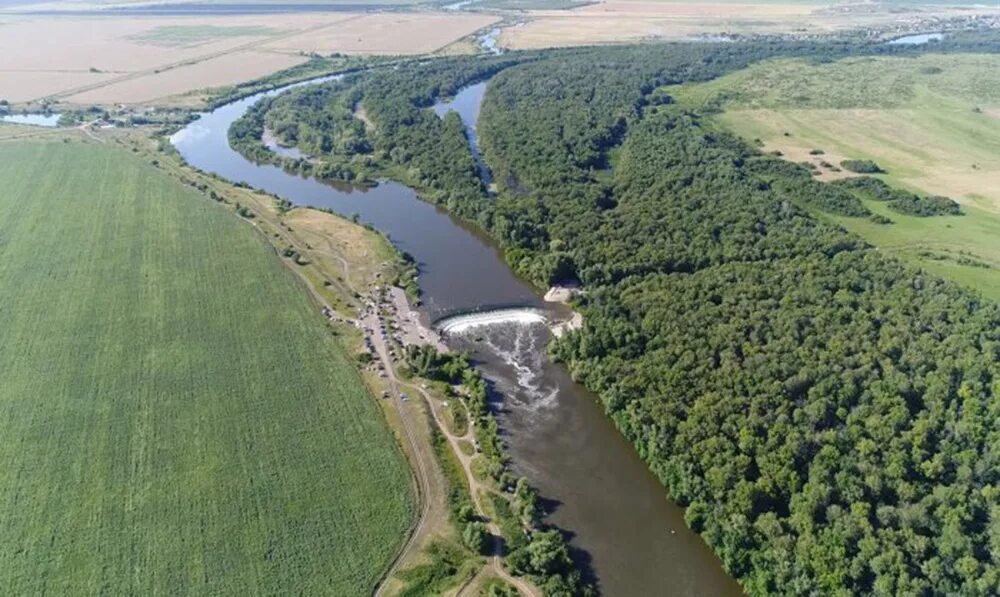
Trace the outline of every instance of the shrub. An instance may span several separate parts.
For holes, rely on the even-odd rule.
[[[939,215],[960,215],[962,213],[958,204],[950,198],[941,196],[933,196],[921,197],[914,195],[909,197],[898,199],[889,203],[889,207],[895,211],[908,215],[920,217],[927,217]]]
[[[886,171],[873,161],[869,160],[844,160],[840,162],[840,166],[845,169],[852,172],[866,174],[884,173]]]
[[[478,554],[483,554],[487,544],[488,533],[484,523],[474,521],[466,524],[462,534],[463,544],[472,551]]]

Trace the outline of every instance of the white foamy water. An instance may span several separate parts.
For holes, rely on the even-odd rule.
[[[558,388],[546,375],[546,345],[549,337],[547,325],[549,321],[541,311],[533,309],[503,309],[483,313],[455,316],[438,323],[436,327],[453,342],[464,348],[491,353],[494,358],[489,360],[504,364],[493,371],[489,366],[484,372],[497,386],[504,399],[505,407],[515,411],[537,413],[554,408],[557,404]]]
[[[450,334],[459,334],[475,328],[507,323],[527,325],[538,324],[547,324],[548,320],[540,311],[533,309],[518,308],[516,309],[501,309],[490,311],[449,317],[439,322],[435,326],[441,333]]]

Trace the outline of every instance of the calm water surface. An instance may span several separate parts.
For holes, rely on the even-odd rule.
[[[10,114],[0,115],[0,121],[10,123],[48,127],[57,127],[61,114],[44,114],[34,113],[32,114]]]
[[[480,177],[483,181],[484,185],[488,188],[492,181],[491,173],[482,158],[478,144],[476,129],[480,108],[486,89],[487,84],[485,81],[463,88],[455,97],[448,101],[438,101],[433,108],[440,118],[452,111],[457,112],[465,125],[467,138],[469,143],[470,150],[476,162]]]
[[[910,35],[898,38],[887,42],[888,45],[919,45],[943,39],[945,34],[938,32],[936,33],[926,33]]]
[[[739,595],[740,590],[698,536],[685,527],[681,510],[666,499],[664,490],[603,413],[593,396],[547,359],[545,347],[550,337],[546,326],[503,324],[478,328],[447,339],[452,347],[471,352],[496,390],[498,414],[518,472],[525,475],[553,505],[550,520],[572,534],[572,544],[583,567],[597,578],[602,594],[614,596]],[[430,320],[473,309],[517,305],[557,311],[543,303],[537,293],[511,272],[489,240],[434,206],[421,201],[411,189],[388,181],[373,189],[334,186],[285,172],[276,166],[252,163],[228,147],[227,127],[265,93],[226,105],[201,117],[173,137],[174,145],[190,164],[235,182],[245,182],[299,204],[326,207],[345,215],[358,214],[361,220],[386,233],[399,248],[412,254],[420,265],[425,314]],[[482,97],[486,86],[459,97]],[[457,106],[465,119],[469,105]],[[465,124],[475,127],[474,117]]]

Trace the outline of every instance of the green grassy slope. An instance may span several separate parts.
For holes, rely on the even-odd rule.
[[[323,326],[309,300],[255,232],[210,201],[118,148],[71,143],[0,142],[0,376],[0,584],[6,594],[367,594],[395,551],[413,513],[407,465],[352,364]]]
[[[717,106],[725,111],[712,117],[718,124],[748,140],[761,139],[766,150],[780,150],[788,160],[838,163],[842,159],[872,159],[889,171],[881,177],[893,185],[921,193],[946,195],[962,202],[964,217],[913,218],[890,212],[885,204],[866,202],[869,210],[886,216],[895,223],[884,227],[863,218],[835,218],[837,222],[887,251],[1000,301],[1000,110],[1000,56],[982,54],[929,54],[911,58],[850,58],[822,64],[789,58],[763,62],[706,83],[669,88],[680,103],[694,107]],[[824,150],[824,156],[808,155],[812,148]]]

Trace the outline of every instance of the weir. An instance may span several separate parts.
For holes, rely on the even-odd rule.
[[[508,323],[527,324],[548,324],[549,320],[541,310],[530,308],[507,308],[480,312],[460,314],[447,317],[435,323],[433,327],[443,334],[456,333],[461,333],[470,329],[492,325]]]

